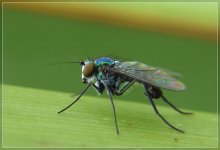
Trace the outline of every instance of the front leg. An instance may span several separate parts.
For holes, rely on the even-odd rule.
[[[95,85],[93,82],[92,85],[98,93],[98,94],[102,94],[104,90],[105,87],[104,87],[102,83],[98,80],[99,81],[96,81]]]

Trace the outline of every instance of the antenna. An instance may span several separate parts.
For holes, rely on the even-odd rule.
[[[82,61],[78,61],[80,62],[60,62],[48,64],[51,65],[64,64],[77,63],[82,64],[80,65],[84,65],[86,64]]]

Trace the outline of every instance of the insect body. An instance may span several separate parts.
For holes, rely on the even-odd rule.
[[[102,57],[95,60],[91,59],[84,61],[80,61],[82,68],[82,82],[86,84],[86,86],[79,96],[70,105],[58,112],[59,113],[63,112],[70,107],[76,102],[77,102],[90,86],[93,86],[98,93],[101,95],[106,88],[111,103],[113,108],[116,130],[117,134],[119,134],[118,126],[114,103],[112,98],[114,95],[119,96],[123,94],[136,82],[142,84],[144,88],[144,93],[148,98],[155,112],[163,121],[166,124],[173,129],[180,132],[185,132],[170,124],[159,112],[153,100],[153,99],[157,99],[162,98],[162,100],[173,108],[173,109],[182,114],[192,114],[190,113],[181,111],[165,98],[161,89],[178,90],[185,90],[185,85],[181,82],[176,79],[177,74],[166,70],[153,67],[139,62],[133,61],[128,61],[122,62],[106,57]]]

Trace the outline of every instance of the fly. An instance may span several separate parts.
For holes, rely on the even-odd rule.
[[[179,113],[184,114],[193,114],[189,112],[184,112],[179,109],[169,101],[164,95],[161,89],[166,89],[176,91],[185,90],[185,85],[177,79],[178,74],[169,71],[164,69],[154,67],[135,61],[126,61],[122,62],[120,61],[114,60],[108,57],[103,57],[96,59],[92,59],[90,58],[85,61],[75,62],[63,62],[66,63],[77,63],[81,64],[82,68],[82,82],[86,84],[85,88],[81,92],[77,98],[69,105],[57,113],[61,113],[69,108],[79,100],[81,96],[85,93],[90,86],[94,87],[95,90],[101,95],[104,91],[105,88],[106,90],[113,109],[114,118],[117,135],[119,132],[115,107],[113,100],[113,96],[118,96],[122,95],[136,82],[144,86],[144,93],[148,98],[155,112],[163,121],[167,125],[176,131],[184,133],[184,131],[175,127],[168,122],[159,112],[154,102],[154,99],[158,99],[160,98],[166,103]]]

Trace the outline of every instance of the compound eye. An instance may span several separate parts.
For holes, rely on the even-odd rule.
[[[88,78],[92,76],[94,74],[95,70],[95,64],[92,62],[85,64],[82,72],[85,77]]]

